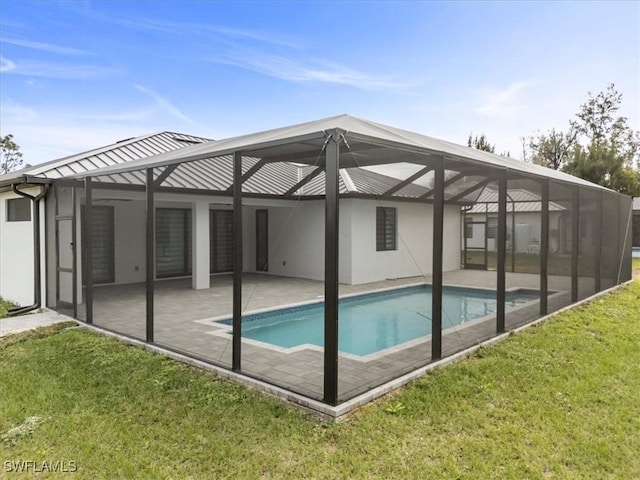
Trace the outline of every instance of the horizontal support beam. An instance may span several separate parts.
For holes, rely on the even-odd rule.
[[[261,168],[268,162],[263,159],[256,163],[251,167],[242,175],[240,183],[243,184]],[[234,185],[232,184],[226,191],[227,193],[232,194]]]
[[[176,169],[179,165],[180,164],[173,164],[175,165],[170,165],[166,167],[158,177],[154,180],[153,185],[156,188],[160,186]]]
[[[282,196],[286,198],[289,198],[297,191],[305,185],[314,178],[320,174],[324,171],[324,167],[318,167],[308,174],[286,192]]]
[[[310,163],[319,165],[320,163],[324,164],[325,160],[325,156],[323,155],[324,147],[310,150],[295,152],[289,154],[285,154],[269,156],[263,156],[261,159],[268,163],[279,162]],[[376,145],[363,145],[356,148],[351,148],[348,150],[344,150],[344,146],[342,153],[356,153],[379,149],[383,148]],[[341,168],[343,168],[341,163]]]
[[[406,186],[423,176],[427,173],[434,169],[430,166],[428,166],[423,168],[406,179],[400,182],[386,191],[382,195],[383,197],[387,197],[392,195]]]
[[[493,179],[488,178],[469,188],[449,199],[450,202],[455,202],[460,200],[471,193],[478,189],[482,188],[493,181]],[[495,203],[494,201],[490,203]],[[482,202],[485,203],[487,202]]]
[[[459,173],[445,181],[443,186],[446,187],[464,177],[470,175],[467,173]],[[425,199],[434,194],[435,190],[435,188],[429,191],[420,197],[418,198],[422,199]]]

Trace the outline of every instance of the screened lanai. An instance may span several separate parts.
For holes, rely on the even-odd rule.
[[[55,217],[60,219],[56,250],[56,304],[89,324],[171,350],[330,406],[371,395],[371,390],[401,379],[432,363],[631,279],[631,198],[559,172],[345,115],[299,125],[191,146],[66,177],[54,183]]]

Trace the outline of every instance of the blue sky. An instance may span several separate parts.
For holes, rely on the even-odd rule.
[[[519,137],[554,127],[564,129],[590,91],[599,93],[612,81],[624,96],[623,112],[635,130],[640,126],[640,2],[310,2],[82,1],[36,2],[1,0],[0,11],[0,134],[13,134],[27,161],[33,164],[158,130],[170,130],[218,139],[345,113],[464,144],[469,133],[484,132],[500,151],[508,150],[518,159],[521,153]]]

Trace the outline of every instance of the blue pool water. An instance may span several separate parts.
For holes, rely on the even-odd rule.
[[[341,299],[339,303],[339,350],[353,355],[367,355],[431,334],[431,286],[423,285]],[[324,346],[324,306],[320,303],[243,316],[242,321],[242,333],[243,337],[287,348],[308,344]],[[496,295],[494,291],[449,287],[443,289],[443,329],[462,324],[471,320],[493,314],[496,309]],[[506,293],[506,309],[540,298],[537,291],[522,289]],[[228,325],[230,319],[219,321]]]
[[[633,247],[632,250],[632,257],[637,258],[635,257],[640,257],[640,247]]]

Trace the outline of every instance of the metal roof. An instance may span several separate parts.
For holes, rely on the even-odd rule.
[[[393,127],[346,115],[342,115],[324,119],[262,132],[191,146],[183,149],[104,168],[103,173],[118,173],[145,168],[162,166],[242,152],[248,156],[276,161],[291,161],[301,163],[313,163],[313,157],[317,159],[327,138],[327,131],[342,131],[346,149],[340,163],[345,166],[366,166],[402,161],[410,163],[424,163],[429,156],[443,156],[448,161],[459,162],[472,167],[488,167],[515,172],[525,175],[547,178],[566,183],[610,191],[605,188],[582,179],[544,167],[497,155]]]
[[[125,164],[132,161],[148,158],[159,154],[173,151],[197,144],[213,142],[211,139],[178,133],[163,131],[124,140],[106,146],[43,163],[0,176],[0,185],[25,176],[49,179],[61,178],[93,171],[105,167]]]
[[[540,212],[542,208],[541,200],[540,196],[524,189],[508,189],[507,206],[507,211],[510,212],[514,210],[519,213],[530,212]],[[498,213],[498,191],[490,188],[485,188],[471,209],[467,210],[468,214],[485,213]],[[549,201],[549,211],[561,211],[566,209],[559,204]]]
[[[103,174],[105,167],[121,165],[151,157],[166,152],[173,152],[190,146],[214,141],[210,139],[172,132],[157,132],[125,140],[106,146],[23,169],[0,177],[0,184],[7,184],[26,178],[57,179],[76,176],[83,173],[95,173],[94,181],[99,183],[143,186],[146,181],[145,170],[125,171]],[[215,192],[225,192],[230,189],[233,179],[233,158],[230,154],[181,164],[162,182],[162,187],[204,190]],[[299,165],[289,162],[266,163],[243,183],[243,193],[284,195],[317,166]],[[339,180],[340,193],[381,194],[400,181],[394,178],[357,168],[342,170]],[[295,195],[314,196],[324,195],[324,171],[299,188]],[[410,184],[397,195],[407,197],[422,195],[426,190],[422,187]],[[253,167],[259,160],[253,157],[243,157],[243,173]],[[166,167],[155,168],[155,178],[159,177]]]
[[[565,183],[606,190],[602,187],[564,173],[410,132],[345,115],[307,123],[218,141],[178,133],[160,132],[126,140],[104,147],[32,167],[0,177],[0,187],[21,180],[93,177],[96,182],[143,186],[145,182],[145,169],[153,167],[156,178],[169,166],[175,169],[162,183],[161,187],[205,191],[211,193],[230,193],[233,177],[233,154],[240,151],[243,156],[243,171],[246,172],[258,162],[263,163],[243,184],[243,192],[259,195],[324,196],[324,173],[320,170],[303,186],[300,181],[324,163],[323,150],[331,133],[341,134],[339,192],[381,196],[400,183],[399,179],[368,170],[367,166],[402,163],[420,165],[428,170],[435,158],[445,158],[445,198],[464,203],[474,203],[483,190],[474,186],[483,186],[498,169],[518,172],[526,177],[548,178]],[[414,199],[428,197],[432,189],[412,182],[386,195],[386,199]],[[536,211],[530,200],[522,201],[521,211]],[[431,170],[422,179],[423,184],[433,180]],[[484,188],[485,195],[492,190]]]

